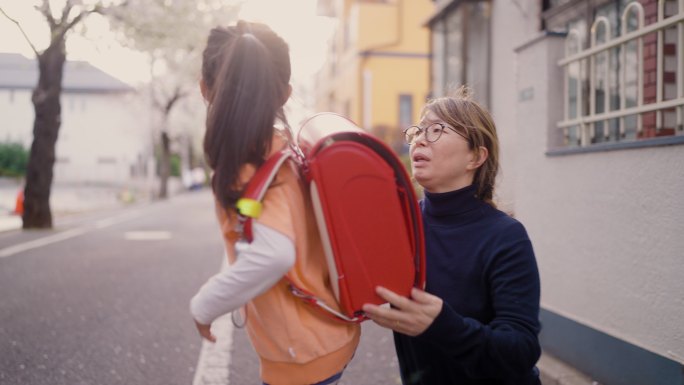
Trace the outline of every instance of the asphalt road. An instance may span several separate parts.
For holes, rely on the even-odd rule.
[[[93,215],[59,226],[52,231],[11,232],[0,235],[0,383],[7,385],[20,384],[42,385],[123,384],[191,384],[198,358],[200,342],[188,312],[188,301],[203,281],[221,265],[222,245],[213,214],[210,196],[205,193],[178,197],[171,201]],[[18,245],[36,246],[8,255]],[[131,238],[153,237],[158,239],[126,239]]]
[[[206,190],[177,196],[168,201],[118,210],[109,210],[56,222],[56,229],[49,231],[14,231],[0,234],[0,385],[30,385],[192,384],[201,359],[228,368],[226,379],[220,379],[221,383],[235,385],[258,384],[258,362],[243,330],[234,329],[231,343],[223,354],[212,357],[200,353],[202,345],[188,312],[188,301],[205,280],[219,269],[223,256],[220,234],[214,218],[211,196]],[[397,364],[393,349],[391,333],[365,321],[361,345],[340,384],[399,384]],[[204,385],[201,381],[195,380],[195,385]]]

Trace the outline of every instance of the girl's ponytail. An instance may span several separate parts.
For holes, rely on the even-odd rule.
[[[248,163],[259,167],[269,153],[274,130],[275,119],[282,115],[283,95],[288,86],[289,78],[289,54],[287,58],[287,78],[284,84],[271,51],[253,32],[244,30],[247,23],[243,22],[237,26],[232,40],[223,45],[221,65],[208,91],[209,104],[207,118],[207,128],[204,140],[204,149],[208,164],[214,171],[212,179],[212,188],[222,206],[227,209],[232,208],[242,192],[239,178],[242,166]],[[278,37],[268,29],[273,36]]]

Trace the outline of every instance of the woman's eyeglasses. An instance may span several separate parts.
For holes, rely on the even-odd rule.
[[[446,128],[450,129],[462,137],[470,143],[468,137],[463,133],[452,127],[442,123],[435,122],[430,124],[424,128],[416,125],[408,127],[404,131],[405,141],[410,145],[414,145],[419,136],[424,133],[426,142],[435,142],[439,139]]]

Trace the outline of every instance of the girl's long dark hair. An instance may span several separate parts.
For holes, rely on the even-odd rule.
[[[213,171],[212,186],[215,195],[224,208],[232,208],[242,192],[240,172],[244,164],[261,165],[269,154],[276,117],[286,123],[282,107],[287,97],[290,72],[289,54],[287,44],[264,24],[239,22],[236,27],[216,28],[211,31],[203,57],[202,76],[208,92],[207,98],[209,102],[204,143],[204,151],[208,164]]]

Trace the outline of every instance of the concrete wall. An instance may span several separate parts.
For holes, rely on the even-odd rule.
[[[546,353],[554,355],[601,383],[621,385],[644,384],[684,384],[684,249],[684,200],[681,195],[684,190],[684,136],[659,138],[650,142],[611,143],[602,151],[552,151],[548,143],[558,144],[563,134],[556,126],[563,116],[564,72],[557,62],[563,57],[565,37],[560,34],[541,31],[541,2],[534,0],[511,1],[495,0],[491,3],[491,67],[487,70],[490,84],[489,108],[495,120],[501,145],[501,170],[498,178],[495,198],[500,208],[515,215],[527,228],[536,252],[542,282],[541,341]],[[481,49],[489,49],[480,40]]]
[[[150,151],[151,134],[149,113],[135,109],[136,97],[132,94],[128,95],[106,94],[87,95],[83,94],[66,94],[62,96],[64,124],[57,145],[57,166],[55,170],[56,182],[79,182],[84,181],[102,183],[124,184],[127,180],[133,177],[131,170],[141,158],[148,155]]]
[[[517,92],[525,91],[529,98],[517,102],[517,138],[514,188],[516,216],[526,225],[535,246],[542,280],[542,306],[555,313],[680,363],[684,363],[684,282],[684,226],[681,217],[684,212],[684,176],[679,165],[684,164],[684,147],[677,145],[552,156],[547,155],[547,137],[562,115],[563,73],[556,63],[563,55],[563,38],[550,36],[538,39],[518,51]]]
[[[516,81],[516,75],[519,65],[515,48],[539,33],[539,22],[540,2],[527,2],[524,9],[513,1],[494,1],[492,6],[491,23],[492,30],[491,49],[490,104],[490,111],[493,115],[501,145],[500,152],[500,170],[497,182],[496,199],[500,208],[507,212],[515,213],[515,198],[513,186],[516,179],[516,157],[517,149],[514,144],[517,136],[517,124],[516,126],[518,92]]]

